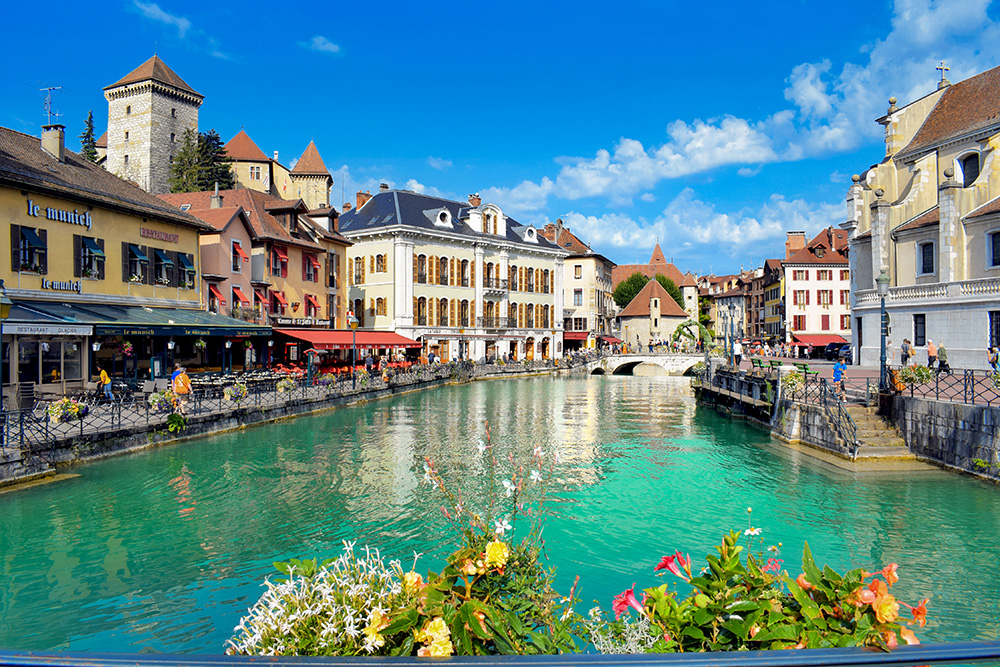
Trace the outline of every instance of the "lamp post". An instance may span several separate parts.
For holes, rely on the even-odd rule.
[[[4,440],[5,426],[4,404],[2,398],[2,390],[5,378],[5,372],[3,346],[3,322],[8,318],[12,304],[11,300],[7,297],[4,286],[4,281],[0,278],[0,445],[3,445]]]
[[[729,315],[729,363],[731,366],[735,365],[734,349],[735,323],[735,315],[736,307],[734,303],[729,303],[727,307]]]
[[[352,385],[352,389],[356,389],[356,333],[359,323],[352,310],[348,312],[348,323],[352,330],[352,355],[351,359]]]
[[[231,354],[230,350],[232,345],[232,341],[226,340],[224,344],[224,367],[227,374],[231,372]]]
[[[880,362],[879,391],[884,394],[888,392],[887,361],[886,339],[888,331],[886,308],[885,307],[885,300],[888,290],[890,279],[884,268],[876,280],[877,290],[880,300]]]

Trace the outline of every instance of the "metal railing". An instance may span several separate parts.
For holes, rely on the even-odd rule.
[[[487,317],[483,316],[476,319],[478,327],[483,328],[505,329],[508,328],[508,322],[509,318],[496,316],[492,317]]]
[[[988,371],[969,369],[954,369],[942,370],[934,369],[934,376],[929,382],[907,384],[900,380],[900,368],[890,368],[890,389],[912,397],[919,397],[942,401],[957,402],[972,405],[982,405],[989,406],[1000,405],[1000,376]]]
[[[830,387],[825,378],[821,378],[819,383],[820,393],[820,404],[823,408],[830,422],[837,434],[844,442],[851,454],[852,460],[856,459],[860,443],[857,434],[857,426],[847,410],[844,402],[838,394],[836,390]]]

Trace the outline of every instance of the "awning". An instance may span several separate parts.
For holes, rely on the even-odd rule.
[[[587,339],[589,335],[589,331],[566,331],[563,335],[564,340],[569,340],[582,341]]]
[[[841,336],[833,334],[793,334],[793,338],[797,341],[806,345],[813,345],[814,347],[825,346],[831,343],[840,343],[845,344],[849,342]]]
[[[83,237],[82,240],[83,244],[93,256],[104,258],[106,253],[100,248],[96,242],[96,240],[88,237]]]
[[[186,254],[182,253],[178,253],[177,256],[178,262],[183,270],[188,271],[194,271],[195,269],[194,265],[189,261]]]
[[[278,256],[280,260],[288,262],[288,256],[286,252],[281,248],[276,246],[272,249]]]
[[[309,255],[309,260],[315,269],[320,269],[320,264],[318,260],[315,255]]]
[[[615,344],[623,342],[622,340],[616,337],[610,336],[605,336],[607,337],[602,337],[603,340],[608,343]]]
[[[173,266],[174,263],[165,252],[159,249],[154,249],[155,254],[159,262],[167,266]]]
[[[352,330],[311,330],[275,329],[275,332],[310,343],[316,349],[351,349],[354,342],[358,348],[418,348],[422,347],[421,343],[392,332],[380,331],[356,331],[356,341]]]
[[[306,294],[305,296],[306,302],[319,309],[320,305],[317,300],[314,296],[310,294]]]
[[[249,261],[249,257],[242,248],[240,244],[234,242],[233,247],[236,253],[241,257],[244,262]]]
[[[133,244],[129,244],[128,248],[131,255],[140,262],[147,263],[149,262],[148,258],[137,245]]]
[[[214,284],[209,284],[209,291],[221,304],[226,305],[226,300],[222,294]]]
[[[232,289],[234,296],[244,305],[250,305],[250,301],[242,292],[238,287],[234,286]]]
[[[43,250],[47,247],[45,244],[40,238],[33,228],[26,227],[21,227],[21,238],[26,241],[30,247]]]
[[[258,302],[262,304],[267,304],[268,300],[261,291],[255,288],[253,291]]]
[[[283,307],[288,307],[288,302],[280,292],[272,292],[272,294]]]

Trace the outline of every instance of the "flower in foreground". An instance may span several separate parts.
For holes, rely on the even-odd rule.
[[[500,541],[493,541],[487,544],[485,555],[486,557],[486,565],[489,567],[503,567],[507,562],[510,552],[508,545]]]
[[[363,629],[366,636],[365,647],[370,653],[376,648],[381,648],[384,644],[384,638],[379,632],[389,626],[389,619],[380,611],[376,609],[370,612],[368,625]]]
[[[780,568],[780,564],[784,561],[782,559],[769,558],[767,563],[762,569],[763,572],[778,572]]]
[[[404,573],[403,578],[403,585],[405,590],[411,594],[420,592],[423,588],[423,582],[422,575],[413,571]]]
[[[495,532],[498,537],[502,537],[506,532],[512,530],[512,526],[506,517],[495,521]]]
[[[814,588],[806,579],[805,573],[802,573],[797,577],[795,581],[798,586],[803,590],[808,590]]]
[[[900,635],[908,645],[915,645],[920,643],[916,636],[912,631],[905,627],[900,627]]]
[[[675,575],[687,581],[689,580],[690,564],[690,559],[678,551],[670,556],[664,556],[658,565],[654,568],[654,572],[664,569],[668,570]],[[683,573],[681,568],[684,568]]]
[[[758,528],[749,528],[744,531],[744,536],[757,536],[761,534],[762,530]]]
[[[530,477],[531,481],[536,483],[541,482],[542,478],[539,470],[531,470]]]
[[[634,584],[633,587],[624,591],[613,599],[612,609],[613,609],[617,621],[623,613],[627,613],[628,608],[631,607],[641,614],[644,610],[634,595]]]
[[[909,624],[913,624],[915,623],[922,627],[926,626],[926,618],[927,610],[926,605],[930,598],[925,598],[919,602],[918,607],[911,607],[911,606],[901,602],[905,606],[910,609],[913,615],[913,620]]]
[[[508,497],[512,496],[517,487],[512,480],[505,479],[501,481],[505,491],[505,495]]]
[[[877,597],[872,606],[876,614],[878,621],[884,623],[894,622],[898,617],[899,605],[894,596],[888,594]]]
[[[895,583],[899,581],[899,576],[895,573],[898,567],[898,563],[891,563],[880,571],[885,579],[888,586],[891,587]]]

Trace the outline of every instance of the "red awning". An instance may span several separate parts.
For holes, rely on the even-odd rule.
[[[565,331],[564,334],[564,340],[573,340],[582,341],[588,339],[589,332],[585,331]]]
[[[281,247],[273,246],[273,250],[278,256],[280,260],[288,262],[288,256],[286,252]]]
[[[318,260],[315,255],[310,255],[308,256],[309,260],[315,269],[320,269],[320,264]]]
[[[244,262],[249,261],[249,257],[242,248],[240,244],[234,243],[233,247],[236,253],[241,257]]]
[[[223,305],[226,305],[226,300],[218,289],[215,285],[210,283],[209,288],[210,293]]]
[[[242,292],[239,287],[234,286],[232,289],[234,296],[244,305],[250,305],[250,300]]]
[[[608,343],[615,344],[623,342],[622,340],[616,337],[603,337],[603,340]]]
[[[315,296],[306,293],[305,298],[308,303],[317,308],[321,307],[320,306]]]
[[[280,304],[284,307],[288,307],[288,303],[284,297],[280,292],[272,292],[272,293]]]
[[[833,334],[793,334],[793,338],[800,343],[807,345],[813,345],[814,347],[825,346],[831,343],[840,343],[845,344],[849,342],[841,336]]]
[[[254,293],[256,298],[259,303],[266,304],[268,301],[263,292],[257,289],[254,289]]]
[[[339,349],[351,349],[354,331],[348,330],[310,330],[274,329],[278,333],[308,342],[316,349],[320,350]],[[360,348],[421,348],[421,343],[391,332],[381,331],[360,331],[356,331],[356,346]]]

